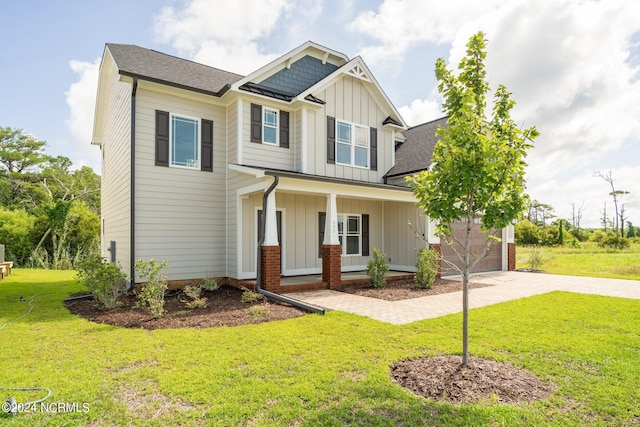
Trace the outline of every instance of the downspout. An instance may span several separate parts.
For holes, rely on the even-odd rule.
[[[263,289],[261,285],[262,256],[262,251],[261,251],[265,238],[266,223],[267,201],[268,197],[278,184],[279,180],[278,176],[274,174],[274,180],[270,187],[265,192],[263,196],[262,209],[263,214],[260,219],[260,223],[261,237],[258,243],[257,251],[256,268],[257,277],[256,278],[256,291],[266,297],[290,304],[296,307],[312,313],[324,314],[324,310],[322,309],[285,296],[274,293]]]
[[[130,168],[130,282],[127,291],[132,291],[135,286],[135,155],[136,109],[136,96],[138,84],[138,78],[133,76],[133,81],[131,97],[131,152],[130,159],[131,163]]]

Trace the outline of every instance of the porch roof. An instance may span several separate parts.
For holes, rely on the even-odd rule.
[[[380,199],[394,201],[410,202],[415,203],[415,198],[410,188],[386,184],[308,174],[299,172],[244,165],[230,164],[229,167],[234,170],[256,176],[256,178],[262,178],[266,176],[278,176],[281,180],[277,188],[283,190],[290,190],[323,194],[336,193],[341,196],[345,196]]]

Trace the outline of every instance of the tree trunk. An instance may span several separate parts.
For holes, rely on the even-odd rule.
[[[464,258],[462,275],[463,283],[463,347],[462,366],[466,366],[468,362],[468,357],[469,353],[468,346],[468,311],[469,307],[468,300],[468,295],[469,291],[468,287],[469,277],[469,263],[471,240],[471,232],[473,219],[469,214],[467,218],[464,254]]]

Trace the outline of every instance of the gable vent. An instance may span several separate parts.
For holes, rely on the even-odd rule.
[[[369,82],[371,82],[371,80],[364,70],[360,65],[356,64],[350,69],[346,71],[346,74],[348,74],[359,79]]]

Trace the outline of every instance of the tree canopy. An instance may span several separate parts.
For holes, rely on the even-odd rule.
[[[462,262],[463,292],[463,364],[467,364],[468,350],[468,277],[477,263],[485,257],[491,249],[491,241],[489,237],[483,251],[471,254],[471,231],[474,221],[479,218],[484,231],[503,228],[512,223],[525,208],[528,199],[525,193],[525,164],[526,150],[532,147],[531,143],[538,135],[536,128],[520,129],[509,115],[515,104],[505,86],[500,85],[494,93],[491,117],[487,117],[487,95],[490,90],[486,77],[484,61],[486,57],[486,41],[483,33],[479,32],[471,37],[467,45],[466,55],[458,64],[459,74],[447,69],[445,60],[441,58],[436,61],[435,68],[439,91],[443,97],[443,111],[448,116],[447,125],[439,128],[436,134],[442,137],[434,149],[431,168],[407,179],[418,201],[417,205],[422,208],[430,219],[437,222],[437,231],[456,252]],[[453,237],[451,226],[452,222],[461,220],[466,223],[466,234],[463,241]],[[462,250],[455,250],[454,239]]]

